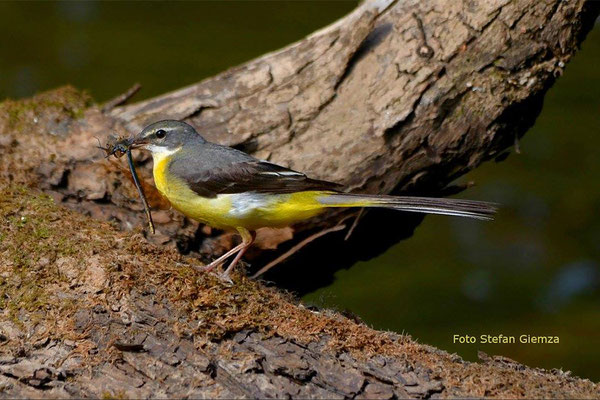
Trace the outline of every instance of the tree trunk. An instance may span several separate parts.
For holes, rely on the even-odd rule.
[[[484,364],[473,364],[397,335],[380,333],[335,314],[309,311],[273,290],[239,277],[232,288],[174,263],[194,263],[173,250],[148,244],[139,236],[117,231],[146,225],[136,194],[120,162],[102,159],[102,151],[93,152],[97,135],[104,143],[108,131],[133,134],[150,122],[166,118],[181,119],[193,124],[209,140],[227,144],[322,179],[345,183],[350,190],[374,193],[410,192],[433,193],[484,161],[501,156],[531,126],[540,111],[543,97],[598,16],[598,3],[582,1],[375,1],[363,3],[351,15],[295,44],[178,91],[128,106],[118,106],[128,95],[100,107],[73,89],[66,88],[21,101],[7,101],[0,105],[0,211],[2,215],[0,289],[0,392],[11,397],[103,396],[244,397],[288,396],[301,397],[428,397],[439,394],[449,396],[598,397],[598,386],[557,371],[532,370],[507,359],[482,356]],[[156,244],[176,244],[183,251],[200,249],[211,255],[232,244],[228,236],[205,240],[217,234],[167,209],[169,205],[153,191],[150,202],[166,209],[154,213],[159,234],[147,238]],[[347,212],[336,212],[286,230],[261,234],[261,248],[285,247],[318,230],[352,223]],[[58,201],[93,218],[59,208],[22,186],[37,186]],[[145,154],[136,155],[143,176],[149,183],[151,162]],[[113,220],[112,227],[96,220]]]

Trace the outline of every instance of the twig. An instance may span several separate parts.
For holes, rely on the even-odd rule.
[[[412,17],[417,21],[418,31],[420,42],[418,50],[417,48],[417,53],[420,57],[427,58],[431,58],[434,54],[434,52],[427,42],[427,40],[422,20],[417,14],[413,12]]]
[[[107,113],[116,107],[125,103],[141,89],[141,84],[136,83],[125,92],[112,99],[108,101],[102,106],[101,110],[103,113]]]
[[[347,241],[350,237],[357,226],[360,219],[365,211],[365,207],[361,208],[359,212],[355,218],[353,222],[344,239],[344,241]]]
[[[339,231],[346,228],[346,225],[341,224],[318,232],[310,236],[294,246],[289,250],[274,260],[269,263],[251,276],[251,279],[255,279],[269,270],[282,262],[298,251],[311,242],[329,233]]]
[[[131,150],[129,147],[126,152],[129,165],[134,182],[139,195],[142,201],[144,208],[148,221],[151,233],[154,234],[155,230],[151,214],[150,209],[138,177],[134,165]]]

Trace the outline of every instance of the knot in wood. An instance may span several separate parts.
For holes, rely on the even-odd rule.
[[[420,57],[429,59],[430,58],[434,55],[434,52],[432,48],[428,45],[424,43],[417,49],[417,53]]]

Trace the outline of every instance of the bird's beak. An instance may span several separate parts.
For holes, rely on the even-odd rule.
[[[130,148],[133,149],[142,147],[147,144],[149,143],[148,139],[140,133],[134,137],[131,141],[130,144]]]

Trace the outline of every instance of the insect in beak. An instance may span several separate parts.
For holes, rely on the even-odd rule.
[[[98,137],[97,139],[100,145],[95,147],[102,149],[105,153],[105,158],[112,156],[119,158],[123,156],[132,146],[133,141],[133,137],[126,138],[117,136],[111,135],[105,147],[101,146]]]

